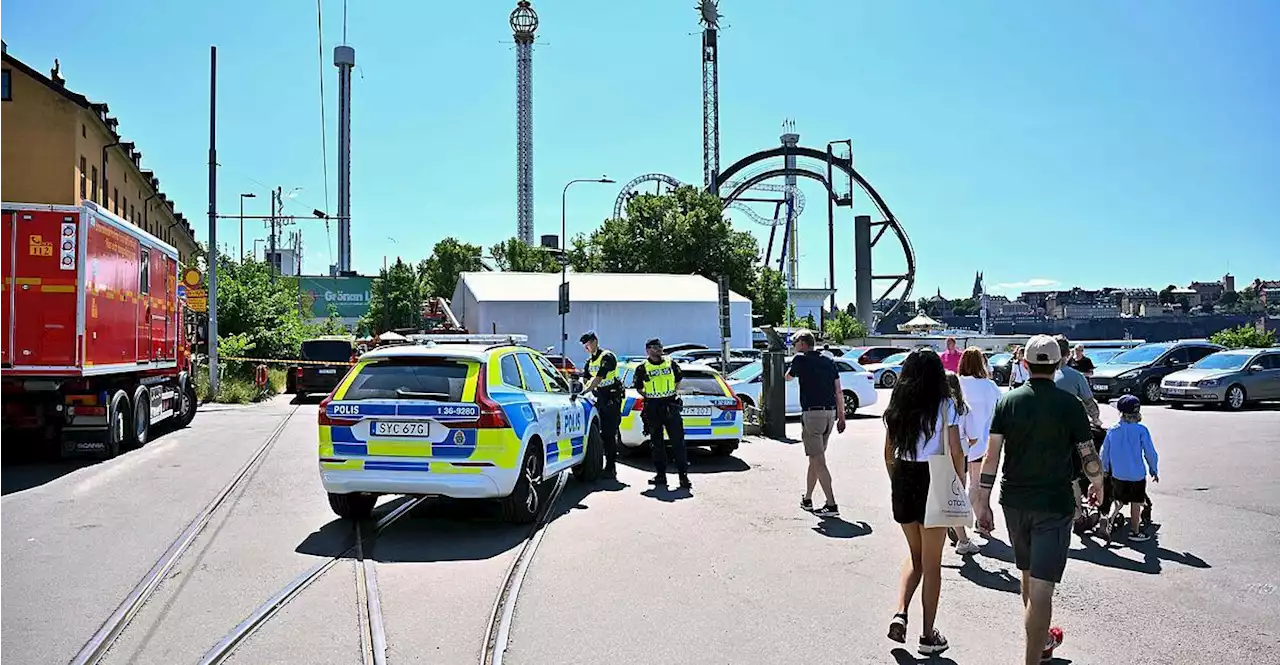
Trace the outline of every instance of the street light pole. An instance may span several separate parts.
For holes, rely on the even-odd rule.
[[[243,251],[244,245],[244,198],[256,198],[256,193],[241,193],[239,196],[240,209],[239,222],[239,255],[240,263],[244,262],[244,255]]]
[[[566,212],[567,192],[570,186],[576,183],[587,182],[610,184],[616,182],[605,175],[599,178],[589,179],[575,179],[568,182],[562,191],[562,225],[560,237],[560,250],[562,254],[562,281],[561,286],[562,292],[567,282],[567,266],[568,260],[566,240]],[[565,346],[567,337],[566,324],[566,313],[562,311],[560,315],[561,321],[561,329],[560,352],[562,367],[567,359]]]

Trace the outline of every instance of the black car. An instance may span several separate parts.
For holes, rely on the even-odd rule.
[[[1143,344],[1116,355],[1104,364],[1097,366],[1088,381],[1096,400],[1103,403],[1126,394],[1134,394],[1148,404],[1160,401],[1161,379],[1167,375],[1186,368],[1203,358],[1224,349],[1221,345],[1202,340],[1185,340],[1168,342]]]
[[[995,352],[987,356],[987,361],[991,371],[991,379],[998,385],[1008,385],[1011,372],[1011,368],[1012,354],[1007,352]]]
[[[911,350],[903,347],[891,346],[870,346],[866,347],[856,347],[839,349],[835,347],[831,348],[833,355],[847,358],[861,365],[877,364],[882,362],[890,356]]]
[[[348,337],[334,336],[327,336],[304,341],[301,346],[301,362],[295,369],[294,383],[295,391],[299,398],[304,398],[309,394],[326,394],[331,393],[348,371],[353,356],[354,340]]]

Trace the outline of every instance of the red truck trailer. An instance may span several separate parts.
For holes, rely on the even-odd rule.
[[[6,446],[46,445],[60,456],[90,453],[112,458],[123,449],[146,444],[152,427],[167,422],[183,427],[195,417],[196,399],[185,335],[183,304],[178,294],[180,261],[176,249],[88,200],[79,206],[3,203],[3,250],[0,254],[0,271],[4,275],[0,381],[3,389],[3,441]]]

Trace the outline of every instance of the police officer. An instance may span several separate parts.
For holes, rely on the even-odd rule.
[[[689,490],[692,486],[687,474],[688,463],[678,388],[682,375],[678,365],[662,355],[664,346],[658,338],[647,340],[646,346],[647,358],[635,370],[634,387],[644,398],[642,417],[649,433],[656,475],[649,483],[664,488],[667,484],[666,476],[667,460],[664,430],[674,450],[676,467],[681,488]]]
[[[614,353],[600,347],[597,335],[594,331],[588,331],[580,337],[580,342],[590,357],[582,378],[589,381],[583,391],[593,391],[596,398],[595,405],[600,415],[601,433],[606,459],[604,477],[611,479],[616,478],[616,468],[617,446],[624,390],[619,377],[617,358]]]

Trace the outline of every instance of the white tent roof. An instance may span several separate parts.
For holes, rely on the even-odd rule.
[[[924,314],[920,314],[915,317],[906,323],[899,325],[899,329],[906,330],[916,328],[945,328],[945,324],[939,322]]]
[[[715,302],[718,298],[717,282],[698,275],[609,273],[570,273],[568,277],[572,302]],[[465,272],[460,275],[459,288],[467,287],[478,302],[556,302],[558,298],[561,275],[557,273],[487,272]],[[749,302],[748,298],[731,291],[730,302]]]

